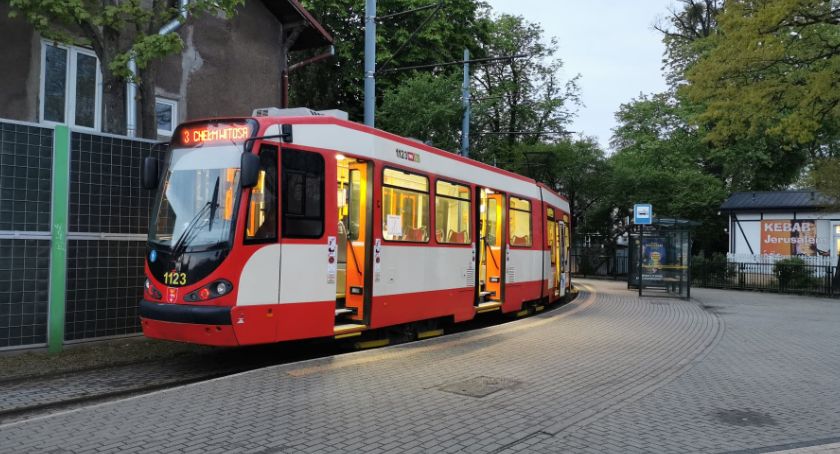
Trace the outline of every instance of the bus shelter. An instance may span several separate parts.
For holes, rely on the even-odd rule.
[[[635,225],[631,231],[628,252],[628,289],[638,289],[640,296],[658,294],[686,298],[690,298],[690,268],[692,231],[699,223],[683,219],[667,218],[654,218],[651,225]]]

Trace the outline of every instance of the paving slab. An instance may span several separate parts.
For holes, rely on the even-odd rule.
[[[619,283],[580,280],[583,292],[575,302],[553,311],[511,323],[410,344],[271,367],[127,399],[0,426],[0,452],[553,452],[720,452],[744,450],[767,452],[840,442],[840,388],[836,384],[840,371],[840,302],[829,300],[695,289],[696,301],[638,297]]]

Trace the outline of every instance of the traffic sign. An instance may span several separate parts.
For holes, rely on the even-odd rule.
[[[633,223],[639,225],[648,225],[652,224],[653,215],[652,204],[635,204],[633,212],[634,214]]]

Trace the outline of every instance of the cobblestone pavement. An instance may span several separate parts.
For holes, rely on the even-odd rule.
[[[583,281],[583,291],[576,301],[560,309],[512,323],[394,347],[265,368],[215,380],[11,424],[0,425],[0,452],[547,452],[768,452],[812,446],[812,452],[840,441],[840,323],[840,302],[809,298],[695,289],[696,302],[654,297],[639,299],[619,283]]]
[[[4,421],[4,416],[26,408],[43,407],[57,403],[79,400],[93,396],[102,396],[162,386],[172,383],[181,383],[208,377],[223,375],[234,369],[227,368],[214,371],[196,364],[195,359],[185,363],[175,361],[153,362],[89,370],[53,376],[28,379],[16,379],[0,383],[0,423]]]

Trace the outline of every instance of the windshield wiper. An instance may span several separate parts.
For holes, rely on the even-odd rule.
[[[184,231],[175,244],[172,249],[172,254],[173,258],[178,257],[197,233],[198,229],[196,229],[202,217],[211,207],[211,202],[207,202],[196,214],[192,220],[187,225],[184,230]]]
[[[211,203],[210,210],[209,222],[208,231],[212,231],[212,227],[216,211],[219,206],[218,199],[219,190],[220,182],[220,177],[217,177],[211,201],[208,203]]]

